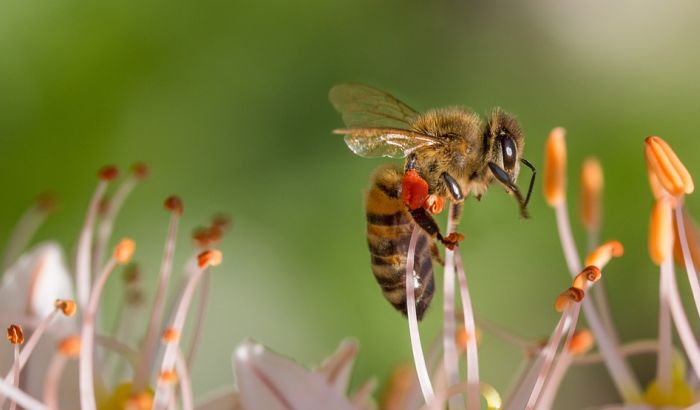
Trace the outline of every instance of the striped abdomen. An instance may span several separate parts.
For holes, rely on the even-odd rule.
[[[396,166],[386,166],[378,169],[371,179],[372,185],[366,197],[367,236],[373,273],[383,292],[385,298],[398,310],[406,314],[406,302],[405,279],[407,254],[411,235],[416,224],[401,198],[401,190],[402,172]],[[417,318],[421,319],[432,298],[435,286],[431,258],[431,237],[421,229],[416,248],[414,273]]]

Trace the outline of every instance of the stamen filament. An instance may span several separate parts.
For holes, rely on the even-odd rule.
[[[682,205],[681,201],[678,199],[675,207],[675,217],[677,230],[687,274],[698,315],[700,315],[700,284],[697,273],[695,269],[694,262],[689,247],[688,240],[685,229],[684,219]]]
[[[429,403],[422,407],[423,410],[438,410],[443,408],[446,401],[451,397],[461,395],[470,392],[471,388],[470,383],[462,382],[451,386],[447,389],[440,391],[433,402]],[[482,382],[479,387],[480,395],[484,397],[487,405],[487,410],[502,410],[502,400],[496,389],[492,386]]]
[[[81,334],[79,369],[80,399],[82,410],[92,410],[96,409],[96,405],[93,370],[94,347],[96,315],[100,300],[102,291],[107,280],[117,264],[116,258],[111,257],[107,263],[98,279],[97,279],[91,292],[87,308],[84,312],[83,317],[83,322]]]
[[[210,283],[210,276],[205,274],[202,280],[202,284],[200,285],[197,309],[193,332],[190,342],[186,359],[188,368],[191,368],[202,336],[207,306]]]
[[[14,344],[14,356],[13,369],[14,379],[13,386],[19,388],[20,372],[19,360],[20,352],[19,344]],[[16,402],[12,401],[10,404],[10,410],[16,410]]]
[[[659,346],[657,358],[656,379],[660,393],[665,397],[669,397],[672,390],[672,330],[671,317],[669,307],[669,291],[667,281],[660,275],[659,292],[659,334],[658,338],[659,342]],[[672,263],[672,260],[662,262],[662,264]],[[671,257],[670,253],[667,258]]]
[[[406,293],[407,315],[410,336],[416,371],[425,403],[430,403],[434,398],[434,391],[430,379],[422,349],[416,313],[416,305],[413,275],[415,258],[415,251],[417,240],[421,232],[419,227],[415,226],[410,240],[409,245],[406,267]]]
[[[629,365],[619,353],[617,348],[619,344],[616,335],[607,333],[595,307],[589,298],[583,298],[582,307],[586,319],[599,347],[601,353],[605,359],[604,362],[619,393],[625,402],[637,402],[642,398],[641,388]],[[575,277],[581,270],[581,265],[569,222],[568,212],[565,200],[555,207],[558,230],[563,250],[571,276]]]
[[[0,393],[12,400],[27,410],[48,410],[45,405],[10,383],[0,379]]]
[[[684,311],[680,298],[675,277],[672,259],[669,258],[665,263],[661,265],[661,272],[662,280],[666,281],[664,288],[668,292],[667,298],[675,326],[682,344],[696,376],[700,379],[700,349],[694,335]]]
[[[168,341],[164,340],[165,348],[160,368],[160,374],[155,391],[154,404],[154,410],[163,409],[168,403],[168,395],[173,390],[168,388],[168,381],[163,379],[162,375],[172,373],[174,369],[181,338],[182,331],[184,326],[187,314],[193,295],[198,283],[207,271],[209,266],[217,266],[221,261],[221,252],[210,250],[201,253],[199,256],[198,270],[189,278],[181,299],[177,306],[174,318],[171,325],[167,328],[177,333],[177,337],[173,340]]]
[[[479,375],[478,352],[475,321],[471,300],[468,288],[468,284],[461,257],[458,251],[455,254],[455,263],[459,280],[464,318],[464,326],[468,336],[466,347],[467,371],[467,384],[471,387],[467,389],[468,393],[467,398],[467,408],[470,410],[474,409],[476,410],[480,409],[480,401],[479,388],[480,384]]]
[[[50,410],[57,410],[59,407],[59,387],[63,372],[68,359],[66,356],[59,351],[56,351],[53,356],[46,371],[43,393],[43,400]]]
[[[190,377],[187,364],[181,350],[178,348],[176,362],[176,370],[178,375],[180,391],[181,391],[181,399],[183,410],[193,410],[194,406],[193,393],[191,387]]]
[[[102,265],[108,244],[113,230],[114,222],[126,199],[141,178],[132,172],[118,187],[110,201],[106,212],[101,219],[97,229],[95,246],[94,247],[95,251],[93,259],[93,271],[97,271]]]
[[[139,367],[134,377],[133,392],[139,393],[145,388],[148,383],[154,362],[158,339],[158,334],[161,329],[159,325],[162,320],[167,288],[172,268],[176,242],[178,226],[182,211],[182,206],[177,197],[169,197],[166,201],[166,208],[171,210],[171,215],[166,242],[161,263],[158,286],[148,325],[148,332],[144,344],[142,356]],[[171,206],[173,202],[178,202],[179,206],[175,207]]]
[[[533,388],[529,398],[525,407],[527,410],[533,409],[544,383],[555,355],[564,333],[567,331],[572,323],[573,314],[575,307],[570,304],[562,314],[558,323],[549,341],[543,350],[543,361]]]
[[[77,299],[81,312],[85,311],[89,299],[91,284],[91,255],[93,235],[92,234],[100,203],[103,199],[109,182],[107,179],[100,179],[96,189],[90,201],[84,223],[80,233],[77,247],[75,268],[76,270],[76,283]]]
[[[456,325],[455,316],[455,251],[446,248],[445,253],[444,278],[443,305],[443,365],[448,385],[458,384],[459,380],[459,365],[457,349],[455,338]],[[454,204],[449,208],[447,234],[449,234],[456,231],[457,220],[459,211],[455,209],[460,204]],[[463,403],[459,397],[452,397],[449,401],[449,409],[459,409],[464,408]]]

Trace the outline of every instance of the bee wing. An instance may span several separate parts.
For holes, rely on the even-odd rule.
[[[409,128],[417,116],[417,112],[391,95],[372,87],[361,84],[340,84],[333,87],[329,93],[329,98],[336,110],[341,113],[347,127],[380,127]]]
[[[412,152],[420,148],[440,143],[439,139],[416,132],[407,130],[392,128],[352,128],[333,130],[337,134],[344,134],[346,144],[355,154],[363,157],[372,158],[380,157],[403,158]]]

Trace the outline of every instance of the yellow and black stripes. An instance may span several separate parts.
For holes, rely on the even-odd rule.
[[[400,197],[402,172],[395,166],[386,166],[378,169],[372,177],[372,184],[366,198],[367,236],[373,273],[383,292],[385,298],[398,310],[406,314],[406,294],[405,290],[406,258],[412,230],[417,226],[407,208]],[[421,234],[417,242],[414,275],[417,318],[421,319],[432,298],[434,290],[434,281],[431,256],[431,237],[421,229]]]

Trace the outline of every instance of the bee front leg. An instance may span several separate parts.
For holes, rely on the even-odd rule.
[[[443,237],[436,222],[430,214],[423,208],[418,208],[410,211],[413,218],[416,223],[432,237],[436,237],[441,242],[450,250],[454,249],[457,244],[464,239],[464,235],[456,232],[450,233],[447,237]]]

